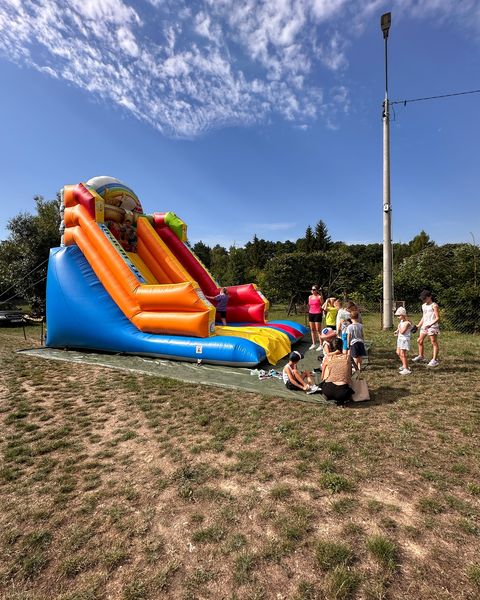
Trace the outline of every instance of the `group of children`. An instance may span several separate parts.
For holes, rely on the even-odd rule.
[[[357,306],[352,302],[348,302],[345,307],[340,299],[328,298],[325,302],[314,285],[309,300],[309,322],[312,335],[312,344],[309,349],[323,352],[322,380],[330,356],[346,354],[353,369],[360,370],[366,353],[361,316]],[[416,326],[409,320],[406,309],[402,306],[394,312],[400,321],[395,332],[397,338],[397,354],[401,362],[400,375],[410,375],[407,353],[410,351],[411,337],[419,329],[418,346],[418,355],[412,359],[414,363],[426,362],[424,354],[424,344],[426,337],[430,339],[433,350],[433,356],[427,366],[432,368],[438,366],[439,309],[429,290],[423,290],[420,295],[422,303],[422,318]],[[299,351],[293,351],[289,357],[289,361],[283,371],[283,379],[287,388],[293,390],[304,390],[308,395],[321,390],[315,383],[314,373],[310,371],[301,371],[296,367],[303,356]],[[348,382],[344,382],[348,377],[344,375],[341,381],[330,383],[335,388],[348,387]],[[321,329],[323,314],[325,314],[325,328]]]
[[[341,299],[331,297],[324,301],[316,286],[312,286],[312,293],[309,297],[308,302],[309,311],[308,316],[312,339],[312,344],[309,349],[321,352],[325,355],[331,353],[333,340],[337,337],[341,338],[343,343],[343,353],[351,356],[357,368],[361,370],[361,365],[366,354],[363,330],[362,319],[357,305],[351,301],[347,302],[345,308]],[[323,315],[325,315],[325,328],[321,329]]]
[[[415,363],[426,362],[424,354],[424,343],[427,336],[432,344],[433,356],[427,366],[433,368],[439,365],[438,359],[439,347],[438,343],[439,327],[439,307],[433,300],[432,293],[428,290],[423,290],[420,295],[422,303],[422,317],[418,325],[414,325],[408,318],[406,309],[402,306],[397,309],[395,314],[399,319],[399,324],[395,333],[397,337],[397,354],[401,360],[400,375],[406,375],[411,374],[408,364],[408,359],[407,354],[410,350],[411,338],[412,333],[421,330],[418,339],[418,355],[411,360]]]

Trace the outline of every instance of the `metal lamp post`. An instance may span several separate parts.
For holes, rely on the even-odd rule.
[[[391,13],[384,13],[381,18],[381,29],[383,33],[385,45],[385,97],[383,105],[383,329],[391,329],[393,318],[393,290],[392,257],[391,220],[390,179],[390,141],[389,118],[388,81],[388,64],[387,43],[389,31],[391,24]]]

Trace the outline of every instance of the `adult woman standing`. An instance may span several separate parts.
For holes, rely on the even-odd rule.
[[[354,368],[354,364],[350,356],[342,353],[343,349],[343,341],[339,338],[335,338],[332,343],[333,348],[333,352],[328,355],[325,360],[322,367],[322,382],[321,387],[322,393],[328,400],[333,400],[338,404],[342,404],[351,400],[353,392],[351,387],[352,379],[352,368]]]
[[[321,349],[320,331],[321,327],[323,308],[322,310],[323,298],[319,292],[317,286],[313,285],[311,289],[311,295],[309,296],[308,303],[309,310],[308,311],[309,322],[312,339],[312,343],[309,349],[311,350],[315,348],[318,343],[318,348]]]

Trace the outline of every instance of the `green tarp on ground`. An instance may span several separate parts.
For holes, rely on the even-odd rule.
[[[63,350],[43,347],[18,351],[22,354],[47,359],[65,361],[80,364],[107,367],[136,373],[170,378],[192,384],[205,384],[272,396],[312,402],[326,403],[320,394],[308,395],[302,392],[294,392],[286,389],[281,379],[272,378],[260,381],[257,374],[251,375],[252,369],[224,366],[206,365],[129,355],[99,353],[74,350]],[[314,351],[306,351],[308,344],[304,343],[296,346],[298,350],[306,354],[305,358],[300,364],[301,368],[313,369],[320,366],[318,359],[318,353]],[[280,373],[288,359],[284,357],[274,368]],[[272,367],[267,363],[258,367],[268,372]]]

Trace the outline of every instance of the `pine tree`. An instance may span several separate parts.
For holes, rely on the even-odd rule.
[[[435,243],[423,229],[419,234],[412,239],[409,243],[411,254],[416,254],[429,247],[434,247]]]
[[[322,219],[315,225],[315,247],[317,251],[325,251],[329,249],[332,245],[332,241],[330,236],[326,225]]]

